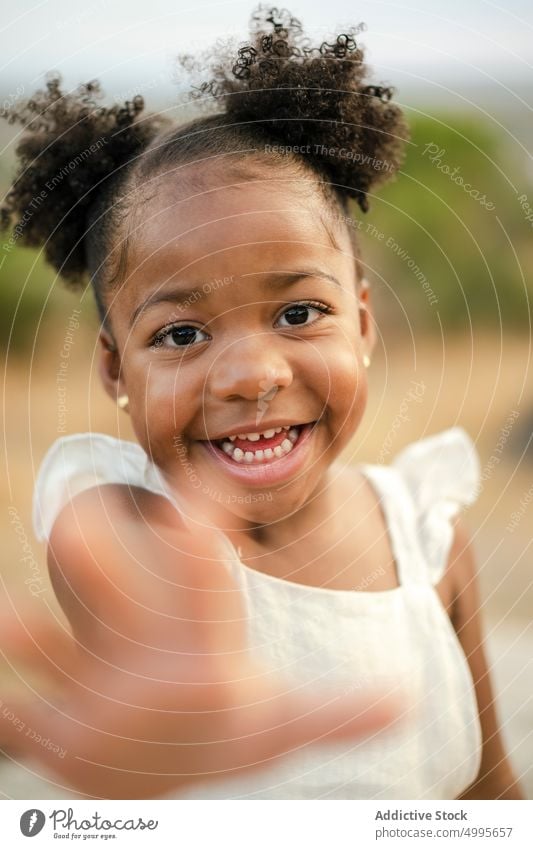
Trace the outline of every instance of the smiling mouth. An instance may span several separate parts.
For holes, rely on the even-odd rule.
[[[224,458],[236,464],[250,466],[271,464],[291,453],[298,442],[303,432],[309,430],[316,422],[273,428],[262,433],[249,434],[245,439],[243,434],[212,441],[207,441],[219,454],[223,454]]]

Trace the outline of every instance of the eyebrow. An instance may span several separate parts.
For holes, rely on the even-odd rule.
[[[207,291],[202,290],[206,283],[186,288],[182,287],[155,292],[137,306],[132,315],[130,322],[131,327],[141,314],[162,303],[169,303],[175,306],[183,304],[190,300],[194,303],[201,299],[209,298],[211,292],[224,287],[214,287]],[[304,270],[265,272],[254,272],[249,274],[241,275],[243,278],[261,275],[268,278],[266,282],[270,289],[287,288],[309,277],[321,279],[338,289],[342,289],[342,285],[335,276],[319,268],[311,268]]]

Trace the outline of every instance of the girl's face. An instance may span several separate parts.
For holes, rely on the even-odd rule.
[[[247,522],[270,522],[304,506],[356,429],[365,409],[368,389],[362,355],[370,353],[373,341],[366,286],[358,287],[349,237],[342,224],[336,221],[313,186],[261,179],[204,190],[182,202],[179,182],[161,183],[142,208],[143,221],[129,238],[126,279],[110,305],[110,321],[118,353],[112,353],[102,344],[102,373],[110,395],[128,394],[129,411],[138,440],[177,492],[195,500],[208,498],[226,512]]]

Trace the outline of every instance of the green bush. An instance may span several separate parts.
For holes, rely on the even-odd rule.
[[[69,292],[63,285],[53,270],[44,260],[37,250],[22,247],[17,241],[14,245],[2,234],[0,245],[0,346],[3,353],[18,354],[30,350],[37,335],[41,336],[49,330],[53,331],[53,327],[56,322],[64,324],[65,314],[74,306],[79,306],[79,293]]]
[[[526,178],[504,133],[470,116],[452,114],[433,117],[416,116],[411,119],[412,140],[402,172],[394,183],[382,190],[372,203],[370,212],[363,222],[361,239],[365,258],[394,290],[407,309],[414,313],[417,324],[429,327],[437,320],[449,328],[467,328],[470,319],[475,324],[497,325],[501,320],[508,325],[526,328],[529,322],[528,297],[524,283],[532,254],[533,234],[517,199],[517,192],[510,184],[523,187]],[[439,301],[432,306],[413,270],[416,263]],[[479,197],[472,197],[452,177],[463,179]],[[403,254],[403,258],[386,244],[391,236]],[[369,225],[374,225],[383,236],[380,241]]]

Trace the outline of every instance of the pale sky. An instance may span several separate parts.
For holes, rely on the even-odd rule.
[[[29,92],[42,83],[45,71],[61,71],[67,88],[97,77],[111,96],[131,96],[136,88],[148,98],[151,92],[170,99],[177,90],[171,81],[172,57],[181,50],[194,51],[220,37],[246,38],[248,18],[256,2],[237,0],[218,2],[167,0],[18,0],[2,9],[0,32],[0,84],[3,97],[22,86]],[[367,48],[367,59],[373,68],[376,81],[391,82],[401,90],[423,86],[426,92],[445,86],[455,92],[482,85],[490,85],[503,97],[507,87],[533,92],[533,3],[529,0],[446,0],[411,0],[407,2],[376,0],[289,0],[285,5],[300,18],[311,37],[326,37],[335,27],[366,21],[367,29],[359,38]]]

